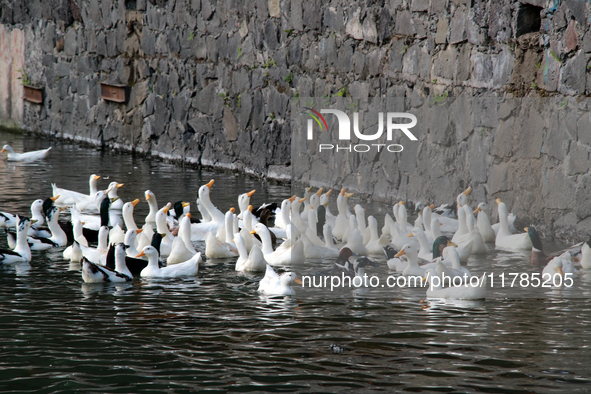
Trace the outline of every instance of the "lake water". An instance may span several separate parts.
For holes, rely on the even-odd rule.
[[[88,392],[109,393],[268,391],[277,392],[461,392],[514,393],[591,392],[590,346],[591,342],[591,274],[582,272],[571,289],[492,288],[486,301],[472,302],[426,300],[425,289],[376,287],[334,290],[296,287],[296,297],[266,298],[256,292],[261,275],[235,273],[233,260],[205,260],[196,278],[165,280],[136,279],[132,284],[87,285],[58,251],[34,252],[31,264],[0,264],[0,391],[22,393]],[[215,177],[212,199],[222,211],[237,205],[236,195],[256,188],[253,205],[268,201],[280,201],[292,194],[291,186],[229,173],[195,169],[34,136],[1,131],[0,142],[12,144],[16,151],[53,147],[49,159],[29,165],[0,161],[0,209],[28,215],[31,201],[51,196],[51,184],[86,192],[91,172],[110,179],[98,181],[101,188],[114,180],[125,183],[119,194],[126,201],[141,198],[134,215],[140,226],[149,209],[142,195],[147,188],[155,192],[160,205],[179,200],[191,201],[194,215],[198,187]],[[473,274],[540,271],[529,266],[528,254],[493,251],[484,257],[471,258],[468,265]],[[332,262],[310,261],[294,269],[300,277],[331,266]],[[367,273],[384,281],[390,273],[383,258],[378,258],[379,267],[368,267]],[[390,208],[365,201],[361,203],[381,222]],[[329,350],[331,343],[344,347],[344,352],[336,355]],[[6,240],[1,236],[0,247],[6,247]],[[549,250],[562,245],[550,244]]]

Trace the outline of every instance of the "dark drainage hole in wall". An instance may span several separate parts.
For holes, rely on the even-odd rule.
[[[519,6],[517,16],[517,24],[516,37],[532,32],[536,32],[540,30],[541,20],[540,12],[542,11],[542,7],[537,7],[532,5],[520,3]]]
[[[125,3],[125,8],[128,10],[137,10],[137,0],[126,0]]]

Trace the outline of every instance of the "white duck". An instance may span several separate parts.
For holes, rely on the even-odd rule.
[[[325,207],[325,213],[326,223],[328,223],[331,227],[335,227],[336,217],[330,210],[329,207],[329,197],[331,194],[333,190],[331,188],[329,191],[321,195],[319,203]]]
[[[471,254],[486,254],[488,251],[486,247],[482,236],[477,226],[475,226],[473,213],[471,209],[467,204],[462,207],[466,214],[466,222],[468,229],[468,233],[470,234],[470,238],[473,242]]]
[[[148,202],[149,206],[149,212],[145,219],[145,223],[155,224],[156,220],[156,214],[158,211],[158,205],[155,194],[150,190],[146,190],[145,193],[145,200]]]
[[[27,234],[32,223],[30,219],[25,217],[21,218],[17,214],[16,219],[18,224],[17,227],[17,235],[16,246],[14,250],[6,249],[0,249],[0,263],[29,262],[31,261],[31,251],[27,239]]]
[[[58,198],[53,202],[57,205],[73,205],[80,201],[92,201],[92,199],[98,190],[97,183],[98,185],[98,181],[101,177],[97,175],[93,174],[89,178],[89,194],[81,193],[67,189],[59,188],[54,184],[52,184],[53,196]]]
[[[490,211],[490,207],[485,202],[481,202],[473,213],[477,215],[477,225],[481,235],[485,243],[495,243],[496,233],[492,228],[488,213]]]
[[[199,263],[201,260],[201,254],[199,253],[195,254],[190,260],[170,266],[160,268],[158,260],[159,256],[157,250],[151,246],[147,246],[135,257],[139,258],[143,256],[148,256],[148,266],[141,271],[140,276],[142,277],[155,278],[172,278],[184,276],[196,276],[198,272]]]
[[[585,269],[591,269],[591,249],[590,242],[591,244],[591,239],[582,244],[581,253],[580,263],[582,268]]]
[[[200,241],[204,240],[209,232],[216,232],[219,226],[223,226],[225,222],[225,215],[218,209],[214,206],[210,199],[210,190],[214,183],[214,179],[199,188],[199,200],[203,207],[208,212],[211,217],[211,222],[193,223],[191,226],[191,233],[192,231],[191,240],[194,241]]]
[[[256,190],[249,191],[251,192],[240,194],[238,197],[238,205],[240,212],[238,216],[238,218],[242,219],[243,218],[243,214],[247,209],[248,211],[248,206],[252,204],[250,204],[250,199],[252,196],[256,191]]]
[[[304,254],[307,259],[315,259],[334,258],[338,257],[339,251],[325,246],[320,246],[310,241],[306,234],[301,234],[301,240],[304,246]]]
[[[238,251],[235,246],[229,244],[224,241],[220,241],[214,234],[213,232],[209,232],[206,237],[205,242],[205,254],[207,258],[230,258],[238,256]]]
[[[474,300],[486,299],[486,275],[479,279],[478,286],[472,286],[470,283],[459,286],[443,287],[441,285],[441,278],[433,268],[428,268],[425,275],[429,280],[430,284],[426,292],[427,298],[432,299],[451,299]],[[439,281],[433,281],[433,277],[438,276],[440,279]]]
[[[7,157],[7,161],[14,161],[29,162],[39,160],[46,158],[48,154],[52,147],[42,150],[32,151],[21,153],[16,153],[10,145],[4,145],[0,153],[8,152]]]
[[[495,240],[495,246],[501,249],[516,250],[531,250],[532,244],[529,235],[526,233],[516,234],[512,234],[509,229],[508,220],[508,212],[505,203],[500,200],[502,199],[497,199],[500,227]]]
[[[106,263],[106,257],[108,250],[108,239],[109,229],[106,225],[100,228],[98,236],[98,243],[97,248],[87,247],[80,245],[80,247],[85,258],[94,263],[100,265],[104,266]]]
[[[411,244],[407,244],[394,256],[398,258],[404,255],[407,255],[408,262],[406,266],[402,272],[402,275],[407,276],[419,276],[423,277],[425,273],[425,269],[418,265],[418,250],[415,245]]]
[[[178,237],[183,240],[187,249],[193,254],[197,253],[191,241],[191,213],[187,213],[181,220],[179,224]]]
[[[59,214],[62,208],[55,206],[48,212],[48,224],[51,234],[51,238],[39,238],[29,237],[28,241],[32,250],[44,250],[59,247],[67,246],[67,236],[61,227],[58,222]]]
[[[108,197],[111,198],[112,203],[110,207],[110,209],[117,210],[121,210],[124,204],[124,203],[121,198],[118,198],[118,189],[119,189],[125,185],[123,183],[111,182],[107,190],[109,190],[108,193]]]
[[[348,211],[348,200],[354,193],[346,193],[346,189],[343,188],[337,197],[337,205],[338,213],[335,219],[335,224],[333,228],[333,235],[338,239],[342,240],[344,236],[348,226],[350,213]]]
[[[167,223],[167,215],[171,205],[170,201],[166,206],[157,211],[156,216],[155,214],[157,230],[156,231],[161,234],[164,234],[163,237],[160,249],[160,254],[162,257],[166,257],[170,255],[172,250],[173,242],[175,238],[169,229]]]
[[[276,213],[275,226],[284,230],[288,224],[291,223],[290,216],[290,211],[291,201],[297,197],[293,197],[288,199],[284,199],[281,204],[281,207],[277,209]]]
[[[417,239],[420,247],[418,254],[418,258],[424,259],[430,261],[433,259],[433,251],[432,253],[433,244],[428,242],[427,238],[424,232],[420,228],[416,227],[408,234],[408,237],[413,237]]]
[[[548,263],[544,268],[542,272],[542,280],[550,279],[550,283],[552,283],[555,275],[559,275],[562,277],[564,276],[563,267],[563,262],[562,257],[558,256],[551,259]],[[559,283],[559,281],[555,279],[554,283]]]
[[[212,218],[208,211],[205,208],[201,202],[199,198],[198,197],[196,201],[198,210],[199,211],[202,217],[200,221],[202,222],[200,223],[207,223],[212,221]]]
[[[258,292],[270,296],[295,296],[295,291],[291,286],[293,282],[300,284],[302,283],[295,273],[291,272],[287,272],[281,275],[282,276],[277,275],[271,266],[267,264],[265,275],[259,284]]]
[[[236,263],[235,268],[236,271],[265,271],[266,269],[267,263],[264,257],[261,249],[258,245],[254,245],[249,254],[247,254],[243,239],[239,233],[234,234],[234,241],[239,251],[240,256]]]
[[[309,240],[309,241],[318,246],[324,247],[325,242],[320,239],[317,234],[317,216],[316,211],[313,206],[310,206],[308,210],[308,225],[305,234]]]
[[[291,239],[287,239],[284,243],[290,243],[284,247],[279,247],[274,252],[271,243],[271,239],[268,228],[264,225],[258,222],[253,229],[253,233],[256,232],[262,240],[262,249],[265,260],[271,265],[285,265],[302,263],[305,261],[304,246],[302,240],[292,241]]]

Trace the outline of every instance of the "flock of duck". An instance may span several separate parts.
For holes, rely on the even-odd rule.
[[[393,217],[386,213],[382,229],[373,215],[366,218],[365,210],[358,203],[351,212],[348,201],[352,194],[343,189],[336,196],[337,213],[333,214],[328,207],[332,190],[324,193],[322,188],[316,192],[307,187],[302,197],[295,196],[254,209],[250,202],[255,190],[238,195],[238,210],[231,208],[224,213],[213,204],[210,197],[214,180],[200,187],[196,204],[202,218],[196,219],[190,214],[190,203],[180,201],[160,207],[153,192],[145,190],[145,200],[150,206],[141,228],[135,223],[134,210],[140,199],[124,203],[117,194],[123,183],[111,182],[106,190],[99,190],[98,182],[101,177],[93,174],[89,179],[89,194],[53,186],[53,197],[32,201],[30,218],[6,212],[0,213],[0,227],[6,228],[9,249],[0,249],[0,263],[31,262],[33,251],[64,247],[63,256],[74,264],[79,263],[83,280],[88,283],[133,281],[134,276],[153,278],[171,278],[197,275],[202,257],[195,247],[195,242],[205,241],[205,256],[209,259],[236,258],[235,271],[265,271],[257,290],[264,295],[294,295],[293,283],[302,283],[294,272],[276,273],[273,266],[293,267],[312,259],[335,259],[333,268],[317,275],[363,277],[365,267],[376,264],[367,257],[386,254],[388,268],[406,277],[417,276],[431,283],[427,290],[428,298],[483,299],[486,295],[486,280],[480,280],[478,286],[467,286],[472,273],[462,264],[466,262],[471,254],[486,254],[493,248],[508,250],[531,250],[530,261],[551,275],[577,274],[576,262],[583,268],[591,268],[591,240],[550,255],[545,255],[540,237],[533,226],[518,234],[514,226],[515,215],[509,214],[505,203],[497,199],[499,222],[492,226],[489,216],[490,207],[482,201],[474,211],[468,204],[471,187],[457,195],[455,203],[438,207],[417,205],[418,216],[412,225],[408,221],[407,207],[403,201],[393,205]],[[444,286],[441,280],[445,276],[463,281],[461,286]],[[69,211],[70,221],[59,221],[60,212]],[[274,225],[268,222],[274,216]]]

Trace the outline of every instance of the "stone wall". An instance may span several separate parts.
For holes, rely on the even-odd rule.
[[[22,31],[25,39],[19,44],[24,56],[24,70],[33,83],[44,88],[45,99],[42,105],[25,102],[22,119],[5,110],[6,95],[0,94],[0,118],[18,122],[26,129],[199,164],[240,170],[264,176],[289,178],[291,171],[291,98],[343,96],[361,99],[380,96],[411,97],[461,97],[584,96],[591,91],[588,67],[591,45],[589,2],[578,0],[393,0],[386,1],[252,0],[0,0],[0,23],[4,32]],[[415,154],[415,162],[434,152],[448,167],[449,186],[436,196],[436,204],[453,199],[461,180],[464,184],[478,183],[489,189],[488,198],[495,197],[493,169],[516,158],[516,149],[493,148],[501,131],[491,127],[483,154],[475,156],[470,149],[479,149],[474,128],[465,130],[465,135],[442,136],[431,130]],[[564,229],[564,236],[574,236],[576,224],[587,216],[576,214],[572,206],[535,216],[543,207],[516,204],[516,213],[529,220],[538,217],[548,230]],[[567,172],[566,156],[575,145],[579,155],[589,151],[587,132],[564,133],[562,121],[555,129],[544,129],[544,141],[556,140],[565,146],[565,155],[551,158],[563,175]],[[433,198],[428,191],[406,189],[397,181],[389,180],[366,191],[378,198],[403,197],[421,199]],[[130,86],[129,100],[125,105],[100,99],[101,81]],[[514,201],[530,185],[508,177]],[[475,174],[468,170],[474,160],[483,161],[483,174]],[[528,179],[538,179],[541,171],[537,166]],[[531,160],[550,160],[546,151]],[[585,184],[575,179],[572,194]],[[514,135],[510,138],[529,140],[538,137]],[[310,172],[309,181],[321,178]],[[580,172],[589,173],[585,163]]]

